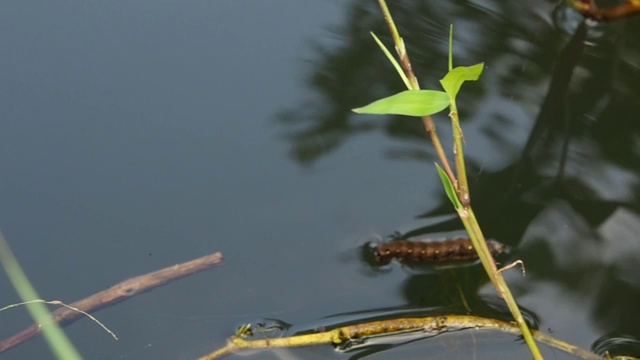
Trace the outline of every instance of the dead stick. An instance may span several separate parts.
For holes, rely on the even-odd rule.
[[[69,305],[89,313],[105,308],[178,279],[210,269],[222,264],[222,254],[218,252],[180,264],[175,265],[147,274],[128,279],[115,285],[110,288],[73,303]],[[0,353],[12,348],[40,334],[40,324],[34,324],[21,332],[0,342]],[[67,308],[63,307],[52,312],[53,318],[62,326],[69,325],[85,315]]]

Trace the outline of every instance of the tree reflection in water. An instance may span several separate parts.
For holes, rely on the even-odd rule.
[[[554,9],[551,4],[499,1],[465,2],[432,2],[406,0],[393,2],[392,12],[408,47],[415,71],[423,88],[437,88],[438,80],[446,71],[448,24],[455,24],[454,54],[459,66],[484,61],[487,67],[481,81],[465,87],[458,102],[468,147],[468,173],[479,174],[471,185],[472,200],[485,234],[518,248],[517,255],[527,263],[527,281],[553,282],[594,306],[591,316],[604,332],[640,335],[636,298],[640,296],[640,272],[632,266],[639,258],[640,198],[637,173],[640,166],[640,122],[637,115],[640,111],[640,64],[637,60],[640,52],[640,20],[632,18],[618,22],[580,26],[581,18],[571,13],[561,5]],[[385,151],[386,156],[400,160],[424,161],[428,167],[436,159],[420,122],[401,117],[373,118],[354,115],[350,109],[402,90],[404,86],[368,34],[373,30],[387,45],[392,43],[375,1],[353,1],[346,22],[337,33],[344,34],[339,47],[331,48],[316,44],[316,58],[309,70],[309,100],[282,111],[278,117],[290,146],[291,159],[308,167],[357,135],[377,132],[394,141]],[[405,235],[410,236],[461,229],[457,220],[410,230]],[[443,192],[435,209],[416,216],[429,219],[453,211]],[[445,113],[435,118],[439,131],[446,131],[448,124]]]

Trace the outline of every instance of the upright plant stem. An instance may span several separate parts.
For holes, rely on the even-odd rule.
[[[394,41],[395,47],[402,67],[411,85],[410,90],[420,90],[420,85],[413,71],[410,60],[403,41],[399,34],[389,10],[384,0],[379,0],[379,4]],[[431,116],[423,116],[422,121],[426,131],[429,135],[444,170],[451,181],[457,189],[457,181],[453,171],[450,165],[444,149],[437,134],[436,127]]]
[[[460,126],[456,103],[454,99],[451,104],[450,115],[452,122],[452,126],[454,142],[454,157],[456,166],[458,183],[457,184],[457,194],[460,201],[464,207],[469,207],[471,203],[469,192],[464,156],[464,150],[463,146],[464,139],[462,131]]]
[[[483,265],[499,296],[503,298],[518,325],[527,344],[535,360],[542,360],[543,358],[523,317],[502,275],[498,270],[489,250],[475,215],[471,207],[464,159],[463,142],[463,135],[459,123],[459,119],[455,99],[452,99],[450,113],[454,136],[454,154],[458,178],[454,175],[436,132],[434,123],[430,116],[422,118],[426,130],[429,134],[445,172],[453,185],[462,206],[456,209],[469,235]],[[385,0],[378,0],[384,17],[392,35],[402,67],[414,90],[419,90],[419,85],[414,73],[403,41],[396,27]],[[449,65],[451,70],[452,65],[451,58]]]
[[[534,340],[530,330],[524,319],[520,310],[502,274],[497,268],[495,262],[492,257],[476,217],[471,207],[467,207],[460,214],[461,219],[480,257],[482,263],[490,279],[494,285],[498,293],[505,301],[512,315],[519,326],[526,343],[529,347],[534,359],[544,359]]]

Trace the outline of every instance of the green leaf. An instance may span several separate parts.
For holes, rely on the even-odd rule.
[[[380,48],[399,74],[405,85],[409,89],[411,89],[411,84],[409,80],[402,69],[400,65],[389,51],[384,45],[378,37],[372,32],[370,33]]]
[[[446,194],[456,210],[463,208],[462,204],[458,198],[456,191],[451,181],[446,173],[438,163],[435,163],[439,176],[442,182],[445,189]]]
[[[456,97],[459,91],[462,84],[466,81],[474,81],[478,79],[483,69],[484,63],[480,63],[469,67],[457,67],[449,71],[445,76],[440,82],[445,91],[453,101]]]
[[[430,90],[407,90],[383,99],[378,100],[363,107],[353,109],[355,113],[378,114],[390,114],[416,116],[425,116],[437,113],[448,107],[449,103],[449,97],[445,92]]]
[[[53,318],[52,314],[43,303],[31,302],[31,300],[38,299],[39,297],[14,255],[1,231],[0,233],[0,263],[8,276],[11,283],[21,299],[26,303],[27,309],[35,322],[39,324],[39,329],[42,333],[46,341],[57,359],[83,360],[81,356],[59,325]]]
[[[449,49],[448,66],[448,70],[451,71],[453,67],[453,59],[452,61],[453,55],[453,24],[450,24],[450,28],[449,45]]]

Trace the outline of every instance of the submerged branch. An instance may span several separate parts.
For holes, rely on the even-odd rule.
[[[269,339],[247,340],[237,335],[230,338],[227,345],[209,354],[199,358],[198,360],[211,360],[218,359],[236,350],[301,347],[325,344],[331,344],[335,346],[348,347],[353,342],[361,342],[371,338],[405,333],[409,336],[416,335],[427,337],[441,334],[446,332],[470,329],[483,329],[496,330],[517,335],[521,334],[519,326],[510,322],[468,315],[441,315],[417,318],[403,318],[375,321],[344,326],[329,331],[310,334],[296,335],[288,337]],[[603,360],[601,356],[554,338],[545,333],[534,331],[532,336],[537,340],[552,347],[583,359],[592,360]]]

